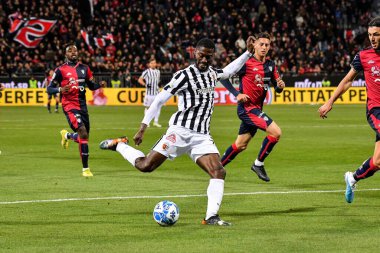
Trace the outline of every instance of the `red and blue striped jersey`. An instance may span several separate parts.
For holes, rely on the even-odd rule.
[[[356,54],[350,66],[357,72],[363,71],[365,79],[366,84],[367,96],[367,109],[368,111],[376,107],[380,107],[380,53],[375,51],[372,47],[362,50]]]
[[[74,109],[79,110],[87,111],[86,98],[85,94],[86,92],[86,84],[89,84],[93,76],[92,72],[87,65],[79,63],[74,64],[70,63],[66,63],[55,69],[55,70],[51,84],[51,86],[56,87],[64,87],[68,85],[70,86],[69,92],[61,93],[62,99],[62,106],[65,111],[69,111]],[[88,88],[92,90],[92,86]]]
[[[259,61],[255,58],[251,57],[245,64],[242,69],[238,73],[240,80],[240,92],[248,95],[251,99],[245,103],[238,105],[243,106],[246,111],[250,111],[251,109],[256,108],[262,109],[263,105],[270,83],[275,84],[277,79],[280,78],[280,75],[277,68],[272,60],[267,60],[264,62]]]

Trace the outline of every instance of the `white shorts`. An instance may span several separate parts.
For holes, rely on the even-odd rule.
[[[144,100],[144,106],[149,107],[153,102],[156,96],[157,95],[145,95]]]
[[[153,150],[167,157],[171,160],[185,153],[189,155],[191,159],[195,162],[200,157],[207,154],[214,154],[212,153],[220,154],[211,136],[207,134],[202,134],[183,127],[177,126],[170,126],[167,131],[151,150]]]

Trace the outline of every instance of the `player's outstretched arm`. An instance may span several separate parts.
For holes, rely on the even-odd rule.
[[[158,109],[168,101],[168,100],[174,95],[169,92],[165,90],[162,90],[156,97],[153,102],[150,106],[148,110],[147,110],[140,126],[140,128],[133,138],[135,143],[137,146],[141,144],[143,139],[144,134],[147,127],[151,121],[157,113]]]
[[[250,97],[248,95],[244,94],[241,93],[234,88],[232,84],[229,80],[230,79],[226,79],[224,80],[220,80],[221,84],[232,94],[234,95],[239,103],[244,103],[250,99]]]
[[[351,87],[352,83],[358,74],[355,69],[351,68],[351,69],[339,84],[337,88],[334,92],[333,94],[327,102],[318,109],[320,116],[322,119],[327,118],[327,116],[328,112],[332,110],[332,107],[335,101],[342,95]]]
[[[247,51],[240,56],[224,68],[223,69],[223,73],[220,78],[222,80],[227,79],[231,77],[237,73],[243,66],[247,60],[251,57],[254,51],[254,44],[255,38],[251,35],[247,40]]]

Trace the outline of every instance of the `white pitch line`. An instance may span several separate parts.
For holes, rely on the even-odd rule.
[[[23,204],[28,203],[47,203],[58,202],[77,201],[81,201],[104,200],[111,200],[134,199],[157,199],[180,198],[203,197],[206,197],[206,194],[195,194],[191,195],[174,195],[152,196],[117,196],[103,197],[81,198],[68,198],[60,199],[38,200],[30,200],[10,201],[6,201],[0,202],[0,205]],[[344,192],[344,190],[322,190],[308,191],[279,191],[257,192],[251,192],[229,193],[225,193],[224,196],[228,196],[251,195],[260,195],[273,194],[271,195],[280,194],[298,194],[307,193],[305,194],[312,193],[333,193]],[[361,191],[380,191],[380,189],[375,188],[373,189],[369,189],[355,190],[356,192]]]

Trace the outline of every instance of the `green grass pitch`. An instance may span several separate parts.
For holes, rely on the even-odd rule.
[[[59,131],[69,127],[62,112],[58,114],[48,114],[46,108],[36,107],[0,107],[0,252],[223,252],[377,252],[380,242],[378,238],[380,224],[378,212],[380,205],[379,175],[360,182],[353,203],[348,205],[344,199],[344,173],[348,170],[354,170],[373,153],[375,135],[366,122],[364,105],[336,105],[327,120],[320,120],[317,112],[318,106],[294,105],[272,106],[264,107],[265,112],[273,118],[282,129],[283,135],[280,141],[266,161],[266,169],[271,179],[270,183],[261,182],[249,167],[257,155],[265,133],[259,132],[251,142],[248,149],[227,166],[227,176],[225,186],[225,195],[220,212],[222,218],[234,224],[230,227],[204,226],[200,224],[205,214],[207,199],[205,195],[209,177],[186,156],[165,163],[153,173],[143,174],[135,169],[116,152],[99,150],[98,145],[101,140],[126,134],[132,138],[139,126],[143,113],[143,107],[90,107],[91,130],[90,139],[90,166],[95,178],[87,179],[81,177],[81,165],[77,144],[71,142],[68,150],[62,150]],[[211,128],[211,133],[221,153],[235,140],[240,123],[236,115],[236,107],[215,107]],[[172,227],[161,227],[153,221],[152,212],[156,203],[165,199],[173,200],[180,208],[180,220]],[[160,121],[165,127],[160,129],[152,127],[148,129],[140,149],[146,153],[166,129],[170,115],[175,111],[175,107],[163,107]]]

